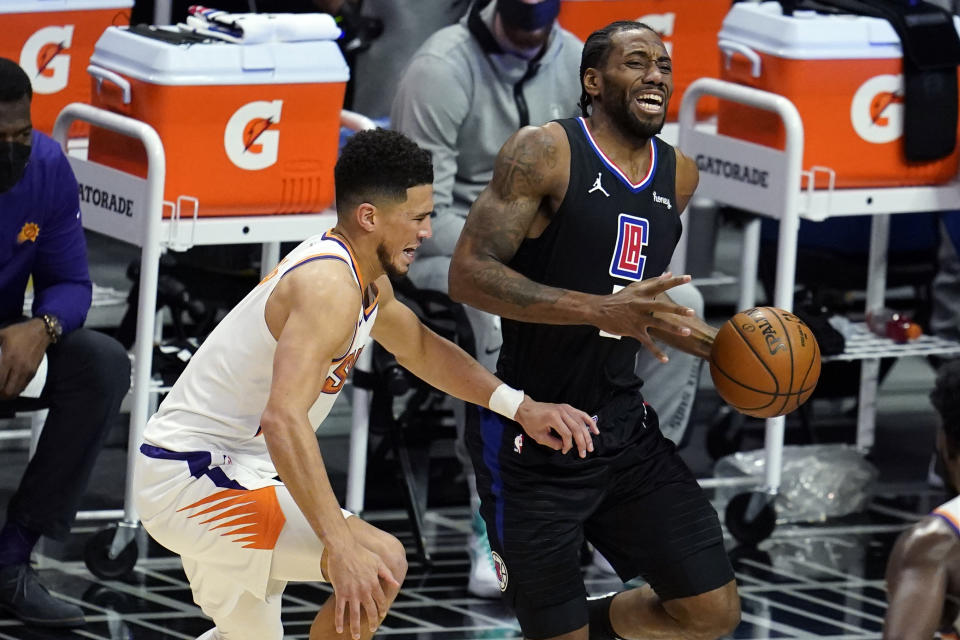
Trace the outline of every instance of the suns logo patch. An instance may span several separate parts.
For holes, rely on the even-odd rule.
[[[643,251],[649,243],[649,223],[647,219],[621,213],[618,220],[618,235],[609,270],[610,275],[630,280],[642,280],[646,258]]]
[[[35,242],[39,234],[39,227],[36,223],[28,222],[24,224],[17,237],[17,243],[22,244],[27,241]]]

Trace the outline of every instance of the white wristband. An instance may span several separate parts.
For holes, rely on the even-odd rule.
[[[515,419],[516,414],[525,396],[524,392],[513,388],[502,382],[492,393],[488,403],[489,409],[511,420]]]

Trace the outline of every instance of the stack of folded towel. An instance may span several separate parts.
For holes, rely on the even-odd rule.
[[[181,23],[177,26],[182,30],[217,38],[230,42],[245,44],[255,44],[271,42],[294,42],[339,39],[342,33],[332,16],[322,13],[290,14],[230,13],[197,5],[192,5],[185,23]]]

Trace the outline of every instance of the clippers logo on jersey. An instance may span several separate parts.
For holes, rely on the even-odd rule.
[[[646,258],[643,252],[645,247],[649,244],[649,223],[647,219],[621,213],[619,217],[618,226],[618,238],[611,262],[609,273],[613,276],[630,280],[642,280]]]
[[[31,79],[33,91],[39,94],[54,94],[66,88],[69,78],[70,56],[65,53],[71,46],[75,25],[65,25],[63,26],[51,26],[40,29],[28,38],[21,51],[20,66]]]
[[[491,552],[495,570],[498,581],[499,587],[502,592],[506,591],[508,583],[508,572],[505,563],[496,551]]]
[[[224,149],[231,162],[241,169],[250,170],[261,170],[276,164],[278,157],[280,133],[276,128],[280,122],[283,100],[255,101],[240,107],[229,120],[224,132]]]
[[[335,368],[328,376],[322,389],[323,393],[332,394],[338,393],[349,378],[351,372],[357,360],[362,352],[363,347],[360,348],[344,357]]]
[[[902,75],[880,75],[869,79],[861,85],[853,97],[850,114],[852,126],[858,135],[867,142],[878,144],[890,143],[900,138],[903,134],[904,100],[904,81]]]

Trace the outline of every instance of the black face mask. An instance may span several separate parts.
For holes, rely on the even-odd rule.
[[[505,25],[527,31],[536,31],[551,24],[556,19],[560,9],[560,0],[548,0],[535,4],[528,4],[518,0],[497,0],[497,11]]]
[[[28,163],[31,151],[30,145],[14,142],[0,141],[0,193],[5,193],[14,187],[21,179]]]

